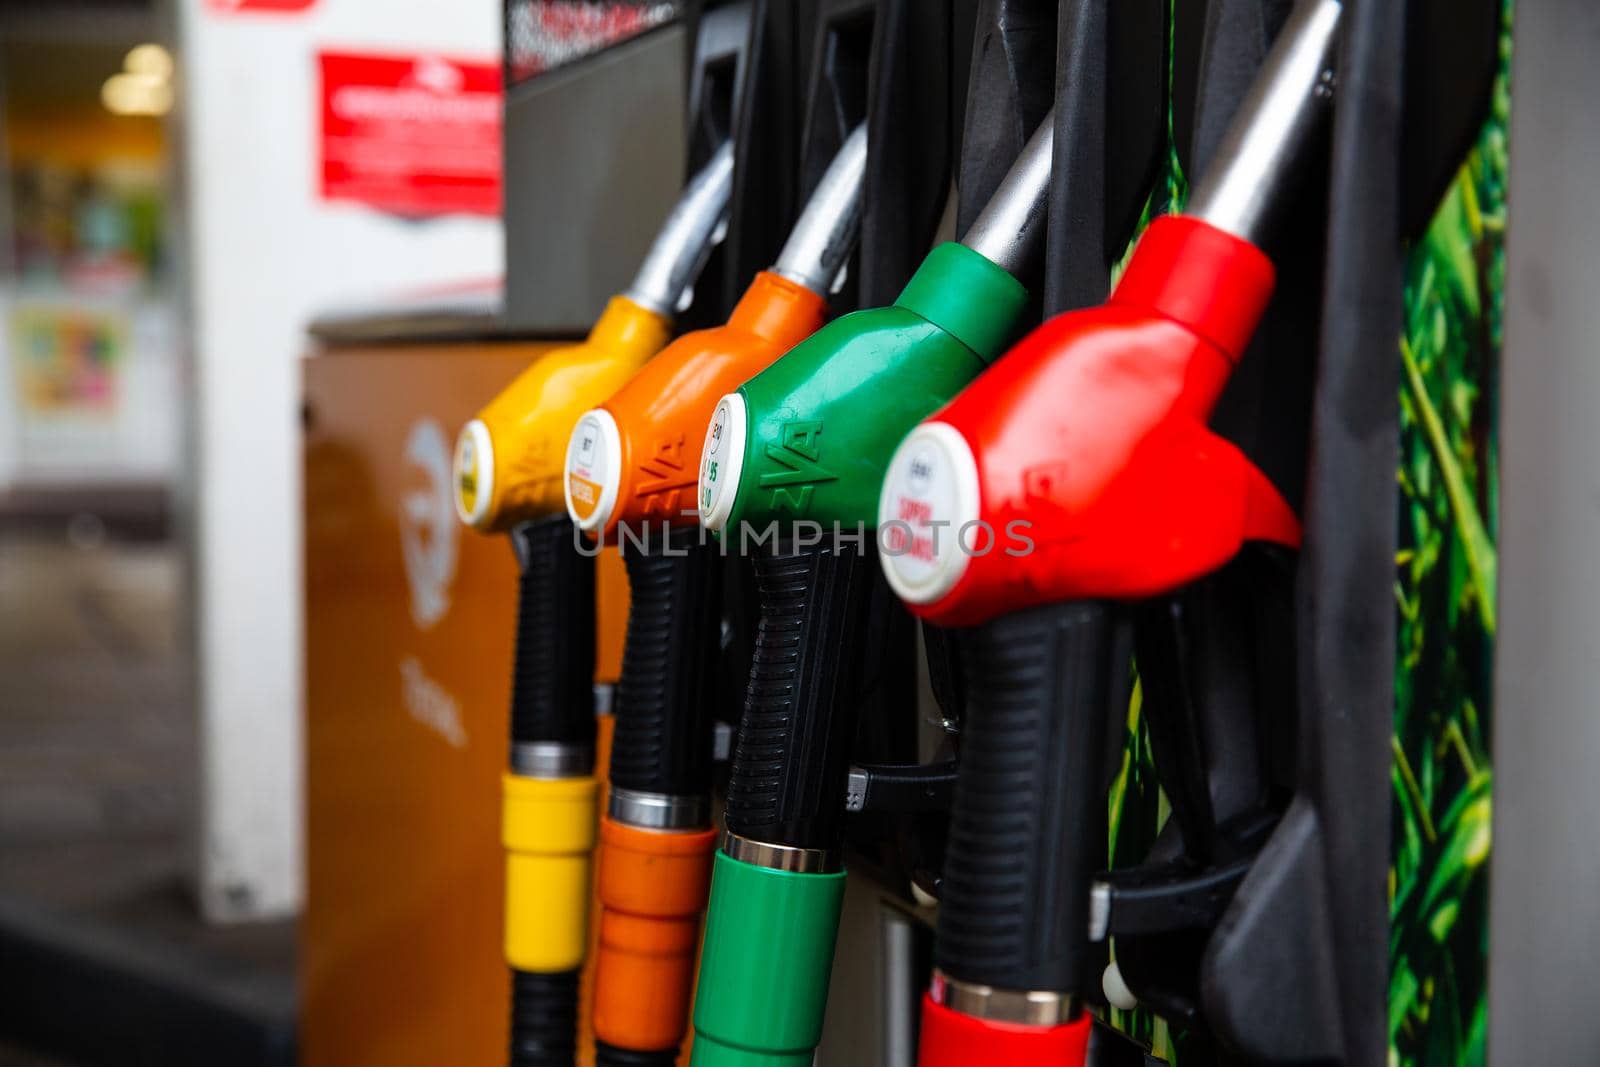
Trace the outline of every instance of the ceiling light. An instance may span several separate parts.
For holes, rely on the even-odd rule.
[[[124,68],[126,72],[147,75],[165,80],[171,79],[174,67],[172,56],[163,45],[152,43],[145,43],[136,46],[127,53],[124,62]]]
[[[123,72],[109,77],[102,86],[101,97],[103,105],[114,114],[122,116],[161,116],[169,111],[173,102],[172,86],[168,80],[141,73]]]

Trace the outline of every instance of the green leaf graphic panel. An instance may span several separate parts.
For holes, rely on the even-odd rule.
[[[1492,774],[1489,749],[1495,629],[1498,495],[1498,383],[1502,343],[1511,11],[1509,1],[1503,8],[1500,59],[1489,118],[1422,238],[1407,253],[1404,330],[1401,337],[1399,507],[1395,585],[1397,624],[1392,780],[1390,915],[1389,1061],[1397,1067],[1451,1067],[1484,1063],[1487,1006],[1488,858],[1491,840]]]

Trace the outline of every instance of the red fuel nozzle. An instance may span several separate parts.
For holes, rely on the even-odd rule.
[[[1251,539],[1297,545],[1299,527],[1291,508],[1237,447],[1210,432],[1205,423],[1271,295],[1275,272],[1264,252],[1202,221],[1177,215],[1151,224],[1106,306],[1058,316],[1042,326],[901,444],[884,483],[879,519],[886,571],[895,590],[917,614],[944,625],[972,625],[999,614],[1039,604],[1088,598],[1133,599],[1176,588],[1219,567]]]

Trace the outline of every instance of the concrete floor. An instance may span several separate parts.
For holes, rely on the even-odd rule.
[[[52,850],[66,843],[143,841],[169,855],[188,831],[193,805],[192,774],[195,731],[185,685],[186,668],[179,648],[181,562],[169,544],[121,545],[104,541],[76,546],[68,539],[33,534],[0,538],[0,838],[0,846],[13,856],[33,850],[32,862],[0,864],[0,886],[35,877]]]
[[[292,1062],[294,1006],[294,930],[290,923],[217,929],[200,923],[189,890],[195,736],[183,636],[183,558],[170,542],[117,542],[92,523],[77,523],[73,532],[0,533],[0,1065],[70,1063]],[[66,1014],[48,991],[55,980],[70,985],[75,1011]]]

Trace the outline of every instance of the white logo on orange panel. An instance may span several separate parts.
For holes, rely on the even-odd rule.
[[[454,748],[464,748],[467,743],[467,736],[461,720],[458,702],[437,682],[428,676],[417,658],[406,656],[400,663],[403,700],[408,714],[419,723],[443,737]]]
[[[445,616],[450,606],[449,587],[455,576],[459,530],[454,508],[450,446],[438,422],[428,417],[415,422],[407,439],[405,455],[409,467],[422,473],[421,485],[414,483],[402,493],[399,503],[399,525],[413,620],[420,629],[429,629]]]

